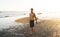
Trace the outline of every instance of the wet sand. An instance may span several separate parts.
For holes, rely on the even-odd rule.
[[[4,37],[60,37],[60,19],[40,20],[40,22],[38,22],[38,24],[35,23],[35,27],[34,27],[36,31],[35,32],[34,31],[32,35],[30,35],[30,30],[29,29],[30,27],[29,27],[29,24],[26,23],[29,23],[28,19],[29,20],[27,16],[26,18],[18,19],[15,22],[18,22],[18,23],[24,23],[24,26],[23,27],[19,25],[17,27],[13,27],[13,28],[5,29],[2,32],[0,32],[0,35]],[[21,28],[23,28],[21,29]],[[26,20],[27,20],[27,21]],[[25,32],[25,33],[24,32]]]

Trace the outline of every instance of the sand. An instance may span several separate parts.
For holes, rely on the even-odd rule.
[[[51,37],[54,36],[54,37],[57,37],[58,36],[60,37],[60,19],[49,19],[49,20],[46,20],[46,19],[42,20],[40,19],[40,22],[38,22],[39,23],[34,25],[36,31],[35,32],[34,31],[32,35],[30,35],[30,30],[29,29],[30,27],[29,27],[29,24],[27,26],[25,26],[26,24],[23,25],[23,27],[21,25],[18,25],[17,27],[13,27],[13,28],[11,28],[4,30],[2,32],[0,32],[0,34],[2,34],[2,36],[1,37],[3,36],[3,37]],[[16,22],[18,22],[18,23],[28,23],[29,21],[28,17],[25,17],[25,18],[20,18],[20,19],[15,20]],[[26,32],[26,33],[23,33]],[[23,27],[25,27],[23,28]],[[58,33],[56,34],[56,33]],[[3,34],[4,33],[4,34]]]

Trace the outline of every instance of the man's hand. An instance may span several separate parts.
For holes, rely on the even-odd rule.
[[[38,20],[37,16],[35,19],[35,20],[37,24],[37,18]]]

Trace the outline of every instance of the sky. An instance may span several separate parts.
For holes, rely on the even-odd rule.
[[[35,11],[40,11],[53,12],[60,12],[60,0],[0,0],[0,11],[29,11],[31,9],[29,8],[34,8]]]

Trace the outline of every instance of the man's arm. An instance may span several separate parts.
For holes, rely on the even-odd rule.
[[[37,18],[35,14],[34,13],[34,17],[36,21],[37,24]]]

